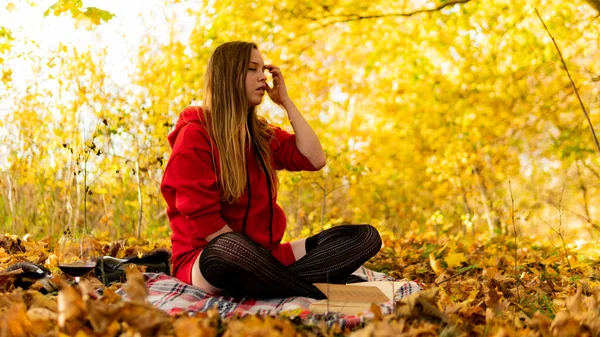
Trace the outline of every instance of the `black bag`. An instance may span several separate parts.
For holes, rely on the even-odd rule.
[[[14,288],[20,288],[27,291],[34,283],[39,281],[41,285],[41,289],[37,289],[43,294],[48,294],[57,291],[57,287],[51,281],[51,274],[48,269],[41,265],[28,262],[18,262],[8,267],[4,272],[8,272],[20,269],[23,271],[19,274],[15,275],[13,284]]]
[[[109,256],[98,257],[94,272],[97,278],[106,286],[114,282],[126,282],[125,269],[128,264],[133,264],[146,267],[146,272],[151,273],[162,273],[170,275],[170,261],[171,253],[166,250],[156,250],[141,257],[136,256],[123,259],[120,259]]]

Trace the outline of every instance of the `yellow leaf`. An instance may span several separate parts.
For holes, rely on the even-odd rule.
[[[371,303],[370,309],[371,311],[374,315],[374,320],[376,321],[380,321],[383,319],[383,315],[381,309],[381,308],[378,304],[374,303]]]
[[[439,275],[443,273],[443,270],[440,261],[439,261],[435,259],[435,255],[432,253],[430,253],[429,258],[431,267],[435,274],[439,276]]]
[[[78,330],[75,336],[76,337],[89,337],[89,335],[82,330]]]
[[[89,17],[83,16],[79,16],[81,17],[76,18],[75,23],[75,27],[78,28],[83,28],[87,30],[91,30],[93,27],[93,21]]]
[[[450,253],[445,259],[446,262],[448,266],[448,268],[453,268],[461,266],[462,262],[466,262],[467,259],[463,253]]]
[[[8,12],[12,12],[16,10],[16,6],[11,2],[6,5],[6,9]]]
[[[582,262],[577,259],[578,258],[572,257],[567,259],[571,260],[570,261],[569,267],[574,270],[574,269],[578,269],[584,267],[588,266],[587,265],[586,263],[580,263]]]
[[[12,70],[3,70],[1,75],[0,80],[4,82],[12,81]]]
[[[470,292],[468,298],[462,303],[467,304],[469,304],[476,300],[478,293],[479,295],[479,290],[477,287]]]

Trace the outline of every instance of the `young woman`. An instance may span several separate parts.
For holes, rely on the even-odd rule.
[[[172,150],[161,185],[162,193],[167,203],[171,229],[173,267],[175,276],[181,280],[214,294],[260,298],[303,296],[318,298],[326,297],[312,283],[318,282],[341,283],[357,281],[351,274],[365,262],[377,253],[381,247],[381,239],[376,229],[369,225],[346,225],[334,227],[311,237],[287,243],[280,243],[286,227],[286,215],[276,202],[278,183],[276,169],[317,171],[326,165],[325,156],[317,136],[289,97],[281,70],[273,65],[265,65],[257,46],[252,43],[236,41],[222,44],[211,55],[206,73],[204,103],[203,107],[188,107],[181,112],[176,128],[168,137]],[[270,124],[256,113],[256,108],[262,101],[265,91],[273,102],[284,108],[295,133],[290,134]],[[269,71],[273,78],[273,88],[266,83],[265,71]]]

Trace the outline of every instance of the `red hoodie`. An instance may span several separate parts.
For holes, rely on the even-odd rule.
[[[273,193],[269,201],[269,185],[260,162],[251,146],[248,164],[251,199],[248,209],[248,187],[238,202],[231,203],[221,200],[222,195],[218,185],[219,155],[216,146],[212,144],[204,123],[202,109],[198,107],[188,107],[181,112],[175,130],[167,136],[172,150],[161,184],[161,191],[167,203],[167,213],[170,220],[172,249],[172,260],[174,276],[191,285],[191,273],[194,262],[198,255],[207,244],[205,237],[219,230],[227,223],[234,232],[241,232],[247,208],[248,213],[244,232],[253,240],[267,249],[284,265],[289,265],[296,261],[289,243],[280,244],[286,225],[286,218],[282,209],[276,202],[277,194]],[[303,170],[316,171],[313,165],[296,147],[296,136],[273,126],[273,137],[270,142],[272,157],[271,164],[278,170],[298,171]]]

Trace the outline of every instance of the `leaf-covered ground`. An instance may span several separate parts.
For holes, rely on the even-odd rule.
[[[58,269],[52,239],[32,240],[28,237],[21,238],[5,236],[0,238],[0,336],[282,336],[582,336],[600,336],[600,249],[590,242],[551,245],[548,239],[519,238],[515,247],[514,238],[495,238],[477,242],[467,239],[410,236],[397,240],[385,239],[385,248],[367,265],[376,270],[384,271],[398,278],[417,280],[425,285],[425,290],[397,303],[395,315],[379,316],[355,331],[342,331],[339,327],[327,328],[323,325],[305,325],[289,316],[263,318],[254,316],[221,320],[214,310],[195,316],[172,317],[154,308],[144,301],[145,291],[142,274],[134,270],[129,271],[126,289],[132,300],[125,303],[114,291],[120,284],[104,290],[104,297],[94,299],[93,288],[102,285],[91,276],[78,287],[70,286]],[[17,261],[28,261],[43,264],[55,274],[53,281],[61,286],[60,292],[44,295],[35,290],[14,289],[15,272],[1,272]],[[153,242],[130,240],[112,241],[100,235],[96,246],[100,254],[124,257],[166,246],[167,241]]]

